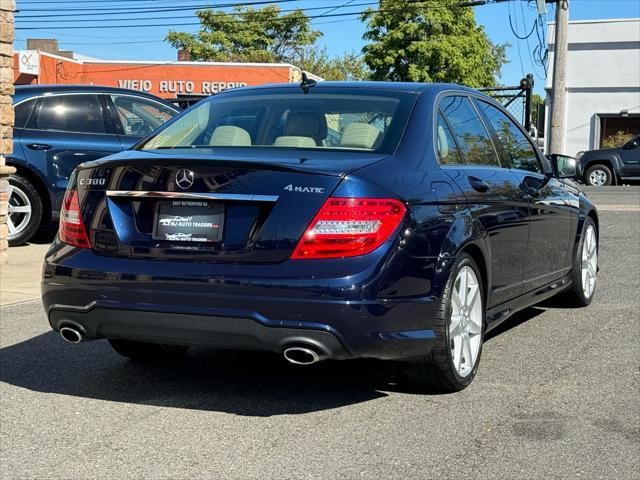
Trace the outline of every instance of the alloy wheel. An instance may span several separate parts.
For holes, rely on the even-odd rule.
[[[464,265],[458,273],[453,286],[451,305],[451,317],[449,327],[449,335],[451,354],[454,367],[460,377],[466,377],[473,371],[479,354],[482,338],[482,294],[479,281],[473,268]]]
[[[582,284],[584,296],[588,299],[592,296],[595,289],[597,270],[597,259],[598,261],[597,242],[594,225],[588,225],[585,235],[582,250],[581,266]]]
[[[603,170],[599,169],[595,169],[590,173],[589,178],[591,185],[596,186],[601,186],[605,185],[608,179],[608,173]]]
[[[10,184],[8,194],[9,198],[7,223],[9,236],[9,240],[10,240],[18,236],[29,224],[32,214],[32,206],[27,194],[23,190],[16,186]]]

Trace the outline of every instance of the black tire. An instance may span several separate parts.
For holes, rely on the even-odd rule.
[[[29,241],[33,236],[41,225],[43,214],[43,204],[39,194],[35,186],[27,179],[19,175],[11,175],[9,178],[9,183],[14,190],[10,198],[10,211],[12,206],[16,207],[25,206],[26,204],[23,200],[25,196],[31,208],[30,216],[27,220],[25,213],[14,213],[10,215],[13,224],[18,226],[25,222],[20,231],[13,234],[9,233],[8,242],[10,246],[16,246],[21,245]]]
[[[584,180],[587,185],[594,186],[610,186],[613,182],[613,175],[611,169],[607,166],[603,164],[596,164],[589,167],[585,173]],[[600,171],[604,175],[606,175],[606,179],[604,183],[598,184],[592,182],[591,176],[595,171]]]
[[[120,355],[135,361],[146,362],[158,362],[173,361],[181,359],[187,351],[189,347],[185,346],[168,345],[151,343],[120,339],[109,339],[109,342],[114,351]]]
[[[462,390],[470,384],[475,376],[481,357],[485,326],[485,308],[484,288],[482,282],[482,277],[474,260],[470,255],[463,253],[457,259],[453,266],[443,294],[435,320],[436,343],[427,355],[413,359],[405,363],[403,379],[410,387],[443,392],[453,392]],[[458,273],[465,266],[470,266],[475,272],[479,286],[479,291],[482,301],[482,324],[479,350],[474,367],[465,377],[461,377],[456,370],[453,363],[449,326],[451,319],[451,296]]]
[[[594,221],[591,217],[587,217],[584,223],[580,241],[577,249],[574,255],[572,272],[570,274],[571,286],[558,297],[562,304],[568,307],[586,307],[592,302],[597,283],[594,286],[590,296],[585,296],[582,272],[582,254],[584,246],[586,233],[591,226],[594,230],[596,239],[598,239],[598,232]],[[596,253],[599,249],[598,242],[596,242]]]

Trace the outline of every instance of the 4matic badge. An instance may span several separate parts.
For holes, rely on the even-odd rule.
[[[325,188],[321,187],[298,186],[295,186],[291,184],[287,185],[283,189],[291,192],[310,193],[317,193],[322,194],[325,192]]]

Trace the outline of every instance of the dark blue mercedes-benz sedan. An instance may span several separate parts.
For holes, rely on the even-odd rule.
[[[264,86],[226,92],[209,99],[173,119],[129,151],[79,166],[73,175],[64,200],[59,235],[46,256],[42,292],[51,327],[69,342],[107,338],[117,352],[132,359],[167,359],[182,355],[190,345],[273,351],[295,364],[311,364],[321,360],[365,357],[401,361],[403,377],[417,385],[451,391],[462,389],[472,381],[479,364],[484,334],[517,311],[563,291],[567,305],[587,306],[593,298],[598,266],[598,215],[574,181],[575,160],[559,156],[544,157],[517,122],[499,104],[474,90],[454,85],[391,83],[325,83]]]

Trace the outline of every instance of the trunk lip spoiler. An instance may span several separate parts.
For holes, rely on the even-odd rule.
[[[118,190],[107,190],[105,194],[109,197],[148,198],[180,199],[203,200],[212,200],[245,201],[256,202],[276,202],[280,196],[276,195],[237,194],[231,194],[204,192],[186,192],[164,191]]]

